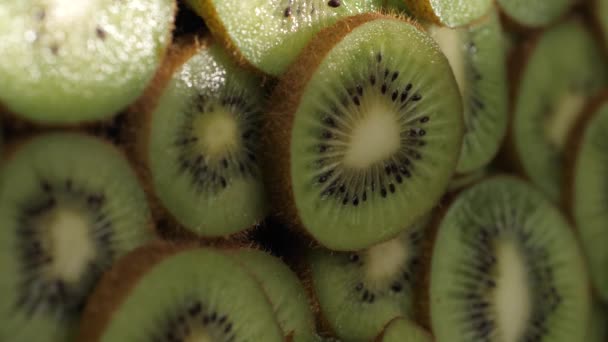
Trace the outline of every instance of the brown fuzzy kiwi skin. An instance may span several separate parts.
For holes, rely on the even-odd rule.
[[[431,0],[403,0],[408,8],[416,17],[432,23],[441,26],[446,26],[436,14],[431,4]]]
[[[314,239],[306,230],[299,216],[291,183],[290,153],[291,139],[291,133],[297,109],[306,86],[325,57],[345,36],[359,26],[378,19],[392,20],[408,23],[420,30],[425,32],[417,23],[405,17],[398,17],[375,13],[367,13],[344,18],[331,26],[321,30],[303,50],[293,63],[289,67],[273,91],[272,98],[277,100],[271,103],[262,128],[262,136],[261,140],[263,165],[273,165],[263,169],[265,184],[275,216],[290,227],[295,227],[302,233],[302,237],[312,243]]]

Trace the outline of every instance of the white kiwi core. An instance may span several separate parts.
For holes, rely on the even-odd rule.
[[[199,143],[199,148],[211,157],[216,156],[224,155],[228,152],[237,149],[239,143],[238,136],[238,125],[234,116],[229,110],[224,107],[217,107],[214,111],[201,115],[194,120],[194,130]]]
[[[558,149],[562,151],[566,142],[570,127],[573,127],[586,102],[586,97],[576,93],[568,92],[560,97],[560,99],[556,105],[554,112],[547,116],[546,132],[545,133],[551,144],[558,148]]]
[[[367,250],[366,254],[364,274],[367,284],[371,287],[382,287],[388,282],[396,276],[394,275],[400,272],[408,258],[409,252],[404,244],[397,238],[371,247]]]

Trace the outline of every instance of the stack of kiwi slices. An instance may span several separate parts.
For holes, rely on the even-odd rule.
[[[608,342],[608,0],[145,0],[0,0],[0,342],[503,342]]]

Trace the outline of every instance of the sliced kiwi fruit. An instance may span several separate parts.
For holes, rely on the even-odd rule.
[[[561,214],[545,197],[542,193],[526,183],[513,177],[497,176],[463,191],[449,206],[438,225],[430,265],[430,316],[437,341],[537,341],[568,342],[585,340],[590,316],[590,292],[584,259],[573,231]]]
[[[254,341],[283,342],[283,335],[274,315],[272,307],[262,288],[252,276],[234,260],[217,250],[195,248],[164,244],[153,244],[138,249],[119,260],[101,280],[87,304],[80,328],[78,341],[86,342],[203,341]]]
[[[430,334],[422,328],[413,322],[405,318],[400,317],[392,320],[385,328],[383,332],[375,341],[378,342],[432,342],[433,340]]]
[[[146,94],[133,111],[145,113],[138,137],[139,152],[156,195],[162,204],[180,224],[190,232],[203,237],[216,237],[232,234],[243,230],[263,219],[267,210],[267,203],[258,165],[258,144],[264,94],[260,84],[260,79],[248,72],[237,68],[220,46],[208,40],[202,41],[192,37],[176,44],[172,49],[167,60]]]
[[[204,18],[211,31],[238,60],[266,73],[275,76],[281,75],[296,58],[306,45],[321,29],[334,23],[341,18],[362,13],[380,10],[384,0],[252,0],[245,1],[239,0],[186,0],[189,5],[200,15]]]
[[[385,325],[395,317],[412,315],[414,310],[412,294],[414,287],[422,285],[417,277],[420,272],[420,245],[424,235],[425,219],[396,238],[362,251],[350,253],[336,253],[319,249],[312,252],[309,258],[309,265],[313,291],[320,307],[323,320],[335,335],[347,341],[369,341],[380,334]]]
[[[512,21],[523,27],[537,28],[547,26],[554,22],[566,14],[578,0],[497,0],[497,3],[500,7],[505,15]]]
[[[304,341],[310,341],[314,339],[315,321],[305,289],[294,272],[278,258],[259,250],[248,248],[236,249],[230,253],[250,271],[263,287],[273,307],[279,323],[285,335],[292,337],[294,342]]]
[[[493,5],[493,0],[469,0],[465,1],[443,0],[401,0],[406,3],[413,15],[420,19],[432,22],[438,25],[445,26],[453,28],[467,25],[486,15]]]
[[[13,150],[3,165],[0,177],[0,265],[2,276],[0,283],[0,341],[70,341],[74,335],[78,320],[86,299],[100,275],[116,258],[152,238],[150,215],[145,196],[134,173],[121,153],[111,145],[95,138],[75,133],[50,133],[24,142]]]
[[[80,123],[108,118],[126,107],[140,96],[157,68],[171,39],[175,0],[154,0],[141,2],[108,0],[91,0],[74,2],[62,0],[24,0],[20,1],[4,1],[0,6],[0,54],[3,61],[0,66],[0,101],[12,112],[30,120],[47,123]]]
[[[560,194],[563,172],[564,147],[568,131],[576,119],[587,100],[608,82],[608,69],[600,50],[581,20],[573,18],[551,28],[523,46],[511,61],[512,74],[514,78],[512,84],[512,115],[507,150],[510,162],[552,199],[557,200]]]
[[[563,192],[564,203],[578,231],[582,245],[587,255],[591,278],[599,296],[604,301],[608,301],[608,252],[605,245],[608,240],[608,228],[606,223],[608,219],[608,205],[604,194],[608,181],[605,176],[608,169],[608,91],[592,101],[577,124],[572,130],[567,148],[569,159],[566,164],[565,188]]]
[[[428,30],[432,37],[436,40],[449,61],[459,86],[463,98],[464,110],[465,133],[457,171],[461,175],[476,171],[489,163],[497,153],[499,149],[507,130],[508,107],[508,95],[505,54],[502,30],[499,18],[495,11],[491,11],[486,17],[465,28],[453,29],[430,25]]]
[[[363,14],[345,19],[319,33],[282,78],[272,96],[275,105],[266,117],[263,136],[265,163],[274,167],[267,169],[267,183],[276,212],[292,224],[302,228],[320,244],[334,250],[350,251],[363,249],[394,237],[428,212],[444,192],[456,166],[463,135],[462,105],[458,88],[446,58],[428,35],[412,23],[382,14]]]

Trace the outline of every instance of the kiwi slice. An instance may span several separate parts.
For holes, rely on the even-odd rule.
[[[547,341],[558,342],[585,341],[590,315],[590,292],[583,255],[571,228],[561,214],[540,192],[521,180],[505,176],[497,176],[465,190],[450,205],[438,226],[431,259],[430,282],[430,311],[433,331],[438,341]]]
[[[304,287],[292,270],[279,259],[259,250],[244,248],[232,251],[231,252],[260,283],[268,296],[285,336],[291,336],[294,342],[314,340],[315,322]]]
[[[589,97],[595,94],[608,80],[608,70],[600,50],[581,20],[572,18],[546,31],[523,47],[512,60],[513,87],[512,120],[508,150],[510,159],[520,170],[523,174],[555,201],[559,198],[562,181],[564,150],[567,134]]]
[[[137,99],[142,93],[158,66],[170,39],[175,8],[175,0],[154,0],[141,2],[108,0],[91,0],[74,2],[62,0],[24,0],[20,1],[4,1],[0,6],[0,55],[3,61],[0,66],[0,101],[11,111],[27,119],[47,123],[77,123],[107,118],[115,114]]]
[[[116,258],[150,239],[152,235],[150,216],[145,196],[134,173],[121,153],[110,144],[85,135],[66,133],[52,133],[34,138],[18,146],[4,163],[0,176],[0,267],[3,275],[0,284],[0,341],[71,341],[86,298],[101,274]]]
[[[321,29],[334,23],[341,18],[362,13],[380,10],[384,0],[223,0],[186,0],[189,5],[200,15],[204,18],[211,31],[218,38],[237,59],[275,77],[281,75],[296,58],[306,45]]]
[[[542,27],[547,26],[566,14],[578,0],[497,0],[497,3],[508,18],[523,27]]]
[[[443,0],[403,0],[411,11],[413,15],[420,19],[432,22],[438,25],[445,26],[453,28],[467,25],[484,16],[490,9],[493,5],[493,0],[469,0],[465,1]]]
[[[154,244],[140,248],[118,261],[102,279],[87,304],[80,329],[78,340],[84,342],[110,341],[115,342],[176,341],[257,341],[280,342],[284,341],[280,328],[275,318],[272,307],[260,285],[234,260],[215,249],[201,249],[163,244]]]
[[[407,319],[399,317],[392,320],[385,328],[383,332],[376,340],[376,342],[432,342],[433,340],[431,335],[426,331],[411,321]]]
[[[312,252],[309,258],[313,289],[324,320],[335,335],[347,341],[369,341],[378,335],[391,319],[401,316],[411,316],[414,311],[412,293],[414,288],[420,285],[418,277],[420,269],[420,244],[424,236],[424,228],[427,224],[425,220],[414,225],[407,233],[403,233],[396,238],[362,251],[351,253],[334,253],[319,249]]]
[[[317,242],[331,249],[351,251],[362,249],[394,237],[428,212],[444,192],[456,166],[463,135],[462,105],[458,87],[445,57],[429,36],[418,27],[407,21],[379,14],[365,14],[345,19],[319,33],[281,80],[272,96],[276,104],[267,117],[264,133],[266,162],[274,167],[268,169],[268,184],[277,212],[297,226],[303,227]]]
[[[608,92],[592,102],[577,125],[572,129],[568,149],[570,160],[566,164],[567,170],[565,180],[566,187],[563,194],[564,201],[576,227],[588,260],[592,282],[602,300],[608,301],[608,252],[605,247],[608,239],[608,231],[606,223],[608,219],[608,207],[604,195],[604,190],[608,184],[606,177],[608,153]]]
[[[237,67],[228,57],[220,46],[207,40],[187,39],[173,47],[166,62],[136,110],[140,110],[146,113],[139,137],[141,155],[147,168],[156,196],[173,217],[189,231],[200,236],[211,237],[227,235],[241,231],[262,220],[267,211],[267,203],[258,165],[258,143],[264,95],[259,78]]]
[[[473,172],[488,164],[494,157],[499,149],[507,130],[508,94],[505,55],[502,30],[499,18],[496,11],[492,11],[484,19],[476,22],[466,28],[452,29],[431,25],[428,30],[432,37],[436,40],[449,61],[459,86],[463,98],[464,110],[465,132],[463,143],[457,170],[457,174],[465,174]]]

